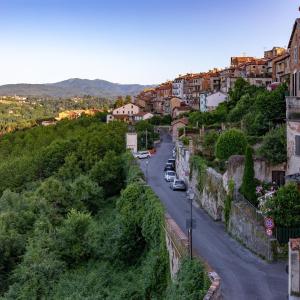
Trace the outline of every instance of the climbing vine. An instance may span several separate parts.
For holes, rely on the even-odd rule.
[[[205,184],[206,172],[206,166],[207,168],[205,161],[202,157],[198,156],[193,156],[190,161],[190,170],[191,170],[190,174],[190,178],[191,180],[193,170],[197,170],[198,176],[197,183],[197,187],[200,192],[202,192],[204,188]]]
[[[224,211],[225,222],[226,228],[228,228],[230,216],[232,203],[233,199],[234,186],[234,182],[235,181],[231,180],[229,182],[229,190],[225,200],[225,204]]]

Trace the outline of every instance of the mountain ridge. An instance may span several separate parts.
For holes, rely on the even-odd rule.
[[[129,95],[134,96],[146,88],[152,87],[155,85],[125,84],[115,83],[100,79],[95,79],[91,80],[89,79],[72,78],[62,81],[53,83],[31,84],[26,83],[10,84],[0,85],[0,96],[11,96],[15,95],[22,96],[45,97],[56,98],[63,98],[86,95],[110,98]]]

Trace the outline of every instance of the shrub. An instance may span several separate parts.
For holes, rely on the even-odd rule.
[[[264,136],[262,145],[259,149],[258,153],[267,159],[270,163],[274,164],[278,164],[286,161],[287,159],[287,154],[286,133],[286,126],[282,126],[272,130],[269,132]]]
[[[187,258],[184,258],[181,263],[180,268],[177,275],[175,281],[171,285],[168,290],[166,298],[172,300],[179,300],[183,299],[196,300],[203,299],[209,287],[210,283],[209,279],[206,274],[203,264],[199,260],[195,259],[191,260]]]
[[[59,228],[57,234],[56,245],[55,247],[63,260],[70,266],[73,264],[83,263],[91,257],[90,234],[91,229],[93,221],[91,215],[86,213],[79,212],[72,209],[62,224]]]
[[[244,170],[243,179],[241,187],[241,192],[246,198],[249,201],[255,206],[257,206],[258,202],[257,203],[256,189],[256,185],[254,177],[255,173],[254,172],[254,165],[252,153],[253,152],[251,147],[247,146],[245,158],[245,165]]]
[[[209,156],[209,157],[213,157],[214,155],[214,153],[215,145],[218,139],[219,135],[215,130],[210,130],[206,135],[205,133],[203,146],[204,148],[205,154]]]
[[[215,149],[216,157],[223,160],[223,159],[227,160],[231,155],[242,154],[244,155],[247,144],[246,138],[243,132],[239,130],[235,129],[230,129],[220,135],[217,141]]]
[[[274,221],[277,226],[290,227],[300,227],[300,194],[298,190],[297,185],[292,183],[290,183],[280,188],[277,193],[274,197],[270,198],[266,204],[266,206],[269,210],[269,215],[273,217]]]

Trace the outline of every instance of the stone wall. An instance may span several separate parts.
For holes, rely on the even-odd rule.
[[[189,189],[193,190],[195,196],[195,200],[215,221],[224,221],[224,210],[229,180],[233,179],[235,183],[235,188],[237,191],[242,182],[244,167],[244,156],[235,155],[229,159],[227,171],[223,175],[210,168],[206,168],[201,175],[198,172],[197,168],[192,169],[189,178],[186,173],[189,168],[189,163],[187,159],[190,157],[187,149],[181,146],[177,154],[177,167],[184,177],[188,184]],[[277,249],[273,244],[277,242],[266,235],[262,217],[251,204],[240,195],[235,192],[235,198],[232,205],[228,230],[230,234],[252,251],[260,256],[265,258],[271,261],[275,259],[275,254],[272,249]],[[284,164],[277,166],[272,166],[268,164],[263,160],[259,158],[255,158],[254,164],[255,170],[255,175],[259,180],[272,181],[272,170],[284,170],[285,166]]]
[[[242,183],[243,174],[244,170],[244,156],[240,155],[234,155],[229,158],[226,171],[223,176],[223,180],[225,188],[227,191],[229,179],[233,179],[235,183],[235,188],[239,189]],[[254,157],[254,166],[255,176],[258,180],[268,182],[272,182],[272,171],[285,171],[287,165],[284,163],[277,165],[270,165],[267,161],[263,159],[258,157]]]
[[[226,195],[226,191],[223,186],[223,179],[222,175],[218,173],[212,168],[207,168],[204,175],[201,176],[200,180],[204,180],[203,181],[200,188],[199,179],[199,175],[197,169],[193,169],[191,178],[189,182],[189,187],[194,191],[195,197],[195,201],[216,221],[220,220],[224,220],[224,207]]]
[[[171,275],[173,280],[179,269],[180,265],[180,261],[182,257],[188,255],[188,239],[184,233],[179,227],[175,221],[166,213],[165,220],[165,227],[167,248],[169,255]],[[208,291],[203,300],[218,300],[222,299],[221,290],[221,280],[217,273],[212,270],[206,262],[204,262],[205,267],[207,268],[208,276],[211,282],[211,285]],[[202,261],[204,260],[199,257]]]
[[[190,168],[190,151],[181,143],[183,142],[177,142],[176,147],[177,151],[176,158],[176,170],[177,176],[181,179],[183,179],[188,185],[189,180]]]
[[[265,232],[263,216],[249,203],[243,199],[242,195],[236,193],[232,204],[229,223],[228,226],[228,230],[231,235],[241,242],[248,248],[255,253],[264,258],[270,261],[274,260],[275,253],[273,252],[275,248],[272,244],[277,242],[268,236]]]

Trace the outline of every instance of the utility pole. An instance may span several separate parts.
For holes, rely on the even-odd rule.
[[[193,258],[193,251],[192,253],[193,247],[193,225],[194,227],[193,220],[193,202],[194,194],[191,188],[188,191],[188,198],[190,202],[190,216],[188,224],[188,231],[189,249],[189,254],[191,261]]]
[[[192,200],[193,202],[191,195],[190,196],[190,258],[192,261],[193,256],[192,252],[193,244],[192,232],[193,226],[192,221],[193,223],[192,214]]]

